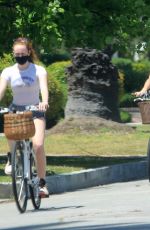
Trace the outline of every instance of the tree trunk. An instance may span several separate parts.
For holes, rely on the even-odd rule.
[[[94,49],[87,49],[77,48],[72,51],[72,65],[67,69],[68,79],[68,99],[65,110],[65,117],[67,118],[71,117],[90,116],[103,117],[101,118],[109,119],[115,121],[120,121],[118,106],[118,72],[115,66],[113,66],[108,55]]]

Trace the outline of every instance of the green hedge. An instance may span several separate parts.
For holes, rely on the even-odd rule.
[[[112,63],[116,65],[119,71],[119,80],[118,78],[119,84],[119,94],[119,103],[120,107],[128,107],[137,106],[133,101],[133,97],[131,94],[132,92],[139,91],[143,86],[145,82],[149,75],[150,71],[150,61],[146,60],[144,60],[136,62],[129,60],[131,59],[119,58],[114,58],[113,60],[112,58]]]
[[[57,62],[52,64],[47,67],[47,70],[49,77],[48,76],[49,81],[48,86],[49,84],[49,95],[50,107],[48,111],[47,118],[47,122],[49,127],[50,123],[50,122],[54,123],[61,118],[64,117],[64,111],[67,99],[67,77],[65,73],[66,69],[71,63],[70,61],[60,61],[62,62]]]
[[[14,64],[13,56],[11,54],[7,54],[5,52],[1,58],[0,56],[0,71],[1,73],[3,69],[9,66]]]
[[[53,63],[58,62],[70,60],[70,55],[69,53],[55,54],[52,53],[52,54],[45,53],[40,55],[40,59],[44,64],[48,66],[49,65]]]
[[[148,60],[144,60],[146,61],[134,62],[132,63],[133,77],[133,79],[131,83],[131,91],[138,90],[140,90],[143,86],[150,73],[150,62]],[[128,84],[130,83],[129,81]],[[133,83],[133,88],[132,86]]]
[[[13,59],[11,54],[3,54],[3,57],[0,58],[0,73],[1,73],[3,69],[13,64],[13,62],[14,64]],[[12,99],[12,95],[10,87],[9,89],[8,87],[5,93],[5,96],[0,103],[1,106],[7,106],[11,103]],[[3,121],[4,123],[3,115],[0,115],[0,132],[3,132]]]
[[[121,122],[124,123],[131,122],[132,117],[131,114],[128,113],[128,112],[120,110],[120,114]]]
[[[0,71],[1,73],[3,69],[14,64],[13,58],[11,54],[5,54],[4,52],[3,57],[0,58]],[[12,96],[11,89],[9,88],[7,88],[5,95],[5,96],[0,103],[0,105],[8,106],[11,102],[12,100]]]
[[[124,89],[126,93],[130,93],[141,89],[143,86],[145,81],[148,77],[150,70],[150,62],[147,60],[143,60],[138,62],[134,62],[129,59],[121,58],[114,58],[113,60],[112,58],[112,63],[116,65],[119,71],[123,73],[124,75]]]
[[[47,69],[48,73],[50,74],[59,81],[62,85],[66,87],[67,79],[66,72],[66,68],[71,65],[71,61],[59,61],[61,62],[56,62],[48,66]]]
[[[119,101],[119,106],[122,107],[136,107],[137,106],[135,102],[134,101],[134,96],[130,95],[132,94],[127,93],[123,95],[122,96]]]
[[[49,99],[49,108],[46,114],[47,129],[53,126],[62,116],[63,118],[64,105],[64,101],[63,90],[60,84],[53,76],[49,75],[48,76],[48,81]]]

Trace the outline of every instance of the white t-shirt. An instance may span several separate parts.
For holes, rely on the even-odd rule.
[[[10,85],[12,89],[13,95],[13,103],[17,105],[27,105],[38,104],[40,99],[39,98],[40,91],[39,78],[46,77],[47,73],[44,67],[31,63],[30,63],[27,69],[21,70],[18,68],[18,64],[8,67],[3,70],[1,74],[1,77],[6,79]]]

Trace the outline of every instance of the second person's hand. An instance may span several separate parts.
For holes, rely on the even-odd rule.
[[[133,96],[139,97],[143,95],[147,92],[146,90],[143,90],[139,91],[132,93]]]

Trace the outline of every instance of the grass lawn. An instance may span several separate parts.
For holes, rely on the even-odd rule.
[[[47,157],[47,175],[50,175],[68,172],[72,172],[78,170],[97,167],[109,165],[111,164],[122,163],[140,159],[146,156],[147,146],[148,141],[150,134],[150,125],[141,125],[138,126],[130,132],[126,132],[121,130],[115,131],[112,129],[102,129],[98,132],[92,133],[83,133],[79,132],[71,133],[62,133],[50,134],[46,136],[45,144],[45,148]],[[8,151],[6,140],[4,137],[0,137],[0,181],[10,181],[10,177],[6,177],[3,171],[6,160],[6,156],[2,155]]]

